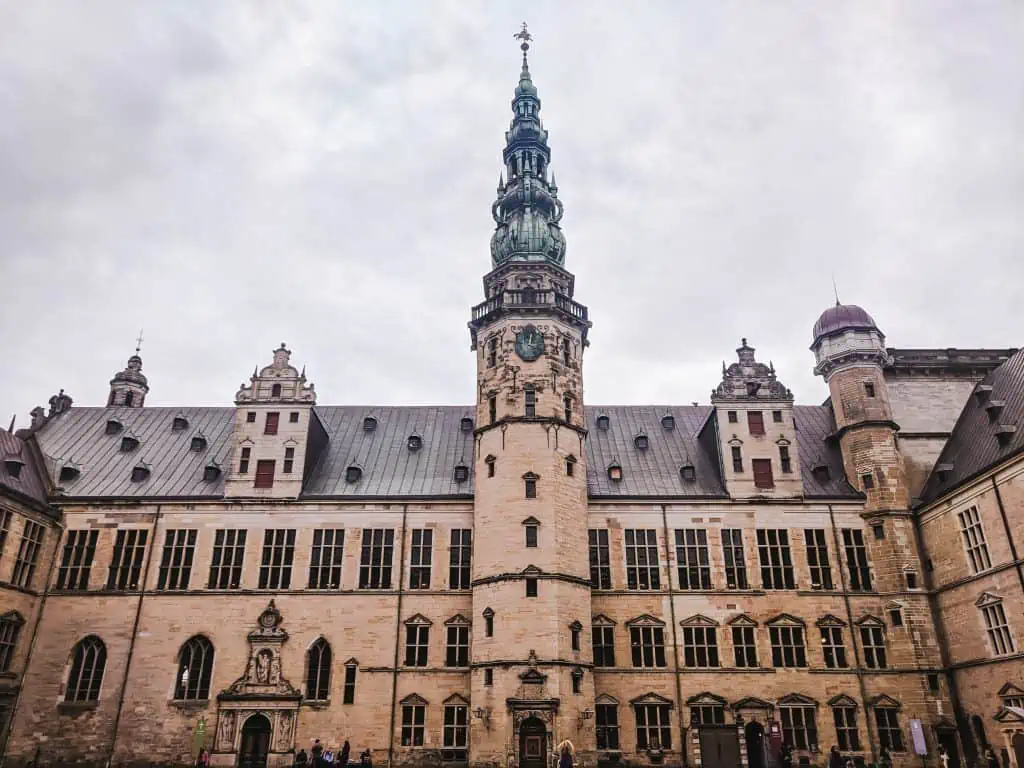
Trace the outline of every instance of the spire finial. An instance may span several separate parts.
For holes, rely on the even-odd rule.
[[[143,339],[143,329],[140,328],[140,333],[136,340],[136,346],[135,350],[136,354],[140,354],[141,346]]]
[[[524,59],[529,47],[529,43],[533,38],[529,32],[527,22],[524,21],[519,32],[514,35],[514,39],[518,39],[522,41],[520,47],[524,54]]]
[[[840,306],[840,302],[834,272],[832,274],[832,281],[834,292],[836,306]]]

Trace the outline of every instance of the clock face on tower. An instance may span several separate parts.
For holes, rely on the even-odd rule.
[[[542,335],[534,326],[530,325],[522,329],[517,335],[515,343],[515,350],[519,357],[528,363],[536,360],[540,357],[544,350],[544,340]]]

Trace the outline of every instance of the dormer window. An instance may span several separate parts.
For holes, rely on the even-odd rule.
[[[997,427],[996,435],[1000,445],[1004,447],[1008,445],[1016,432],[1017,428],[1015,425],[1002,424]]]
[[[812,473],[818,482],[826,482],[830,480],[830,470],[828,466],[820,463],[812,468]]]
[[[951,463],[941,463],[936,466],[936,472],[939,482],[946,482],[954,469],[954,465]]]
[[[77,467],[70,465],[66,465],[61,468],[59,475],[59,481],[62,483],[74,482],[80,475],[80,471]]]
[[[139,446],[139,440],[133,436],[127,435],[122,438],[120,446],[120,451],[126,453],[134,451]]]
[[[281,397],[282,391],[282,387],[280,383],[276,383],[272,385],[271,392],[271,396],[276,398]]]
[[[680,470],[680,474],[683,481],[688,482],[695,482],[695,470],[694,466],[690,465],[684,465]]]
[[[608,430],[610,425],[610,421],[608,415],[599,415],[596,420],[597,428],[603,430]]]
[[[614,482],[620,482],[623,477],[623,472],[621,467],[618,463],[613,463],[607,468],[608,478]]]
[[[345,478],[347,483],[352,484],[358,483],[361,478],[362,472],[360,467],[354,465],[347,467]]]
[[[371,416],[368,416],[363,418],[363,430],[366,432],[372,432],[376,429],[377,425],[377,419]]]
[[[188,420],[183,416],[179,415],[179,416],[174,417],[172,424],[172,430],[177,432],[178,431],[182,431],[188,428],[189,424]]]
[[[10,457],[4,460],[4,464],[7,474],[16,479],[19,478],[24,464],[18,457]]]
[[[111,419],[106,422],[105,433],[107,435],[114,435],[119,434],[123,430],[123,426],[121,422],[115,419]]]
[[[666,415],[662,417],[661,422],[662,427],[666,430],[673,430],[675,427],[675,421],[674,416],[670,415]]]
[[[465,433],[472,432],[474,427],[474,423],[472,419],[468,417],[463,417],[460,422],[460,430]]]
[[[190,447],[190,451],[199,452],[204,451],[207,445],[207,441],[205,437],[200,434],[192,437]]]
[[[422,438],[418,435],[412,435],[408,437],[407,444],[408,450],[412,452],[416,452],[422,448]]]
[[[990,400],[985,404],[984,408],[991,422],[995,420],[1005,407],[1005,401],[1001,400],[994,400]]]
[[[454,470],[453,476],[456,483],[462,483],[469,479],[469,468],[464,465],[457,465]]]
[[[139,464],[132,468],[131,479],[132,482],[142,482],[149,478],[150,470],[145,464]]]
[[[213,463],[212,463],[205,466],[204,471],[203,478],[205,482],[215,482],[220,477],[221,473],[220,467]]]
[[[993,388],[991,385],[983,384],[978,384],[974,391],[975,396],[979,405],[985,401],[991,394]]]

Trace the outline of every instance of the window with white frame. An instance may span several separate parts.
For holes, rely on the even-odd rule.
[[[788,531],[779,529],[756,529],[762,584],[763,589],[795,589],[796,585],[793,563],[790,549]]]
[[[958,513],[958,517],[968,561],[973,572],[978,573],[991,568],[991,562],[984,530],[977,507],[973,506]]]

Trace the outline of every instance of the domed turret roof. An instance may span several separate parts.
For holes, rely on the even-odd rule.
[[[862,329],[868,329],[879,330],[873,318],[861,307],[854,305],[844,305],[837,302],[835,306],[829,308],[823,312],[813,327],[813,335],[815,343],[822,338],[845,330]]]
[[[140,355],[136,354],[130,357],[125,369],[115,374],[111,382],[112,384],[116,382],[129,382],[137,384],[143,387],[148,387],[148,382],[147,378],[142,372],[142,361]]]

